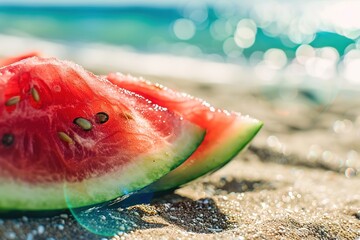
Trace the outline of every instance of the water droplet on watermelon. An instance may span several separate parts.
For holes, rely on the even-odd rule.
[[[59,85],[55,85],[53,88],[54,91],[56,92],[60,92],[61,91],[61,87]]]

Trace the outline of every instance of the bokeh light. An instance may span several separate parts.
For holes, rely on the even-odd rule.
[[[179,19],[175,21],[173,25],[173,29],[175,36],[181,40],[188,40],[192,38],[195,34],[196,29],[195,25],[191,20],[187,19]]]
[[[360,49],[355,49],[351,50],[345,55],[343,63],[344,65],[344,77],[349,83],[356,84],[360,84]]]
[[[287,57],[284,51],[280,49],[270,49],[266,51],[264,55],[264,61],[267,66],[271,68],[276,69],[278,70],[284,68],[287,63]]]
[[[256,25],[254,21],[250,19],[243,19],[238,22],[236,30],[234,34],[235,43],[241,48],[247,48],[251,47],[254,43],[256,37],[257,29]]]

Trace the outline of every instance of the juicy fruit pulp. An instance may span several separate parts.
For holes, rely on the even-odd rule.
[[[0,68],[0,136],[2,140],[0,147],[0,209],[17,209],[34,210],[67,208],[63,191],[64,186],[72,197],[72,207],[83,206],[110,200],[129,192],[142,188],[158,179],[183,162],[196,148],[202,140],[205,131],[194,124],[182,119],[176,114],[133,93],[116,87],[105,79],[87,72],[79,66],[70,62],[33,57],[20,61],[8,66]]]
[[[181,165],[168,174],[146,188],[144,191],[162,191],[175,188],[223,166],[239,153],[255,136],[262,126],[262,122],[237,113],[224,111],[215,109],[207,103],[200,99],[194,98],[186,94],[177,92],[157,84],[153,84],[142,79],[138,79],[120,74],[111,74],[106,77],[116,85],[139,94],[155,103],[167,108],[182,115],[186,119],[197,124],[206,129],[207,132],[204,140],[197,150]]]

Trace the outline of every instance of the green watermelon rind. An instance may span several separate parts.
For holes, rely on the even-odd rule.
[[[146,192],[160,192],[175,189],[192,181],[204,175],[215,171],[227,164],[244,149],[245,149],[263,126],[263,122],[260,121],[247,116],[240,116],[229,126],[224,126],[224,130],[217,140],[219,143],[211,149],[207,149],[203,155],[199,156],[190,163],[186,162],[166,175],[144,189],[141,191]]]
[[[138,157],[115,171],[99,177],[90,178],[77,183],[51,183],[32,185],[28,183],[5,179],[0,178],[0,211],[15,210],[37,211],[42,210],[56,210],[86,206],[108,201],[143,188],[160,178],[183,163],[197,148],[201,143],[205,135],[205,130],[187,121],[183,120],[181,133],[173,142],[169,142],[162,148]]]

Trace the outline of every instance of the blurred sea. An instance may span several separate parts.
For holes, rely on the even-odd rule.
[[[309,14],[306,8],[296,9],[299,3],[279,3],[282,1],[257,5],[256,1],[252,4],[248,0],[241,3],[232,3],[227,0],[226,4],[214,4],[190,3],[179,6],[122,6],[90,6],[16,5],[0,5],[0,33],[15,35],[26,34],[42,38],[54,40],[61,40],[74,43],[89,42],[100,42],[118,45],[125,45],[140,51],[159,52],[168,52],[178,54],[185,54],[192,53],[196,55],[207,54],[218,54],[220,59],[226,57],[236,56],[236,52],[231,52],[237,50],[237,54],[248,58],[256,51],[264,52],[272,47],[282,49],[290,59],[295,56],[297,47],[302,44],[308,44],[315,48],[330,46],[336,49],[340,55],[343,55],[347,47],[358,40],[360,28],[347,34],[340,31],[349,29],[331,29],[330,23],[321,25],[319,16],[312,20],[302,14]],[[239,38],[230,45],[230,41],[234,35]],[[271,16],[261,16],[262,11],[267,11]],[[183,51],[185,46],[194,46],[186,52]],[[323,3],[324,7],[332,2]],[[241,31],[235,32],[239,26]],[[315,5],[310,3],[304,5]],[[290,13],[291,8],[294,13]],[[179,46],[182,42],[184,46]]]
[[[40,50],[46,52],[62,45],[55,55],[65,56],[77,60],[85,64],[113,69],[113,67],[123,70],[148,75],[175,76],[196,79],[202,78],[211,82],[244,82],[241,76],[247,76],[245,82],[255,81],[267,84],[282,83],[305,86],[321,84],[321,88],[339,86],[350,89],[360,86],[360,14],[360,3],[356,1],[285,1],[281,0],[263,1],[181,1],[165,4],[136,4],[131,2],[119,4],[103,4],[99,1],[93,1],[91,5],[87,5],[80,1],[60,4],[39,1],[35,4],[16,4],[16,1],[0,4],[0,43],[7,48],[0,51],[0,56],[27,50]],[[188,68],[198,64],[194,71],[190,73]],[[44,45],[44,41],[56,45]],[[204,73],[204,69],[208,69],[209,74]],[[162,63],[167,64],[165,70]]]

